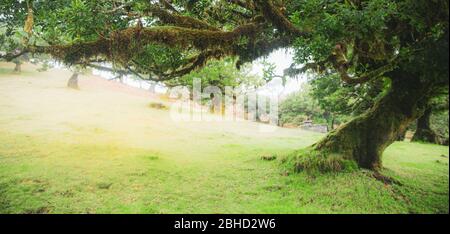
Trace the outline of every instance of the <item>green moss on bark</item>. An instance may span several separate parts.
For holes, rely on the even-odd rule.
[[[371,109],[364,114],[355,118],[329,134],[320,141],[311,147],[305,152],[298,153],[291,160],[291,165],[296,171],[311,170],[315,169],[322,172],[331,171],[343,171],[350,166],[355,164],[362,168],[373,170],[377,171],[382,168],[382,154],[387,147],[397,140],[399,134],[405,131],[409,125],[424,113],[429,98],[430,86],[424,83],[412,74],[402,71],[398,71],[392,74],[396,79],[392,81],[392,86],[376,103]]]
[[[350,159],[346,159],[343,155],[322,151],[315,150],[312,148],[308,148],[308,149],[296,151],[290,155],[282,161],[285,166],[290,170],[297,173],[301,172],[305,172],[309,174],[320,173],[350,172],[355,171],[358,167],[356,161]]]

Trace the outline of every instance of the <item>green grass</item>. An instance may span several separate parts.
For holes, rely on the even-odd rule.
[[[0,213],[354,213],[449,213],[449,184],[448,147],[405,142],[393,144],[384,155],[384,173],[400,181],[403,185],[386,185],[372,178],[365,171],[312,175],[305,173],[287,174],[280,162],[284,155],[308,146],[323,135],[292,129],[282,129],[270,134],[257,132],[259,125],[252,123],[174,123],[168,117],[168,111],[148,108],[149,103],[159,101],[110,90],[106,87],[90,85],[93,78],[82,77],[81,91],[66,90],[65,83],[71,73],[51,71],[38,76],[21,79],[0,74]],[[269,155],[276,155],[278,160],[268,161],[260,158]]]

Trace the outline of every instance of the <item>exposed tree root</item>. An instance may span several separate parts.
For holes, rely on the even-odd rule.
[[[309,174],[320,173],[327,173],[350,172],[356,171],[361,169],[357,164],[356,160],[346,159],[343,155],[326,153],[322,151],[316,150],[309,148],[309,149],[298,151],[284,159],[282,163],[287,164],[285,165],[296,173],[305,172]],[[392,177],[383,174],[377,170],[372,171],[367,171],[366,175],[371,178],[373,178],[384,183],[386,185],[395,185],[402,186],[403,184],[398,180]]]
[[[393,184],[401,186],[404,185],[401,182],[392,177],[381,174],[379,171],[376,171],[370,175],[377,180],[382,182],[387,185],[391,185]]]

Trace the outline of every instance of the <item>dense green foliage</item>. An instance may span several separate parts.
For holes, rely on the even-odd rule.
[[[436,112],[431,116],[431,127],[441,139],[446,140],[448,145],[449,133],[449,112],[447,109],[446,111],[442,111]]]
[[[236,88],[240,86],[244,89],[250,89],[254,90],[255,88],[259,87],[265,83],[258,75],[251,74],[251,67],[247,66],[238,70],[235,65],[236,61],[233,59],[226,59],[222,61],[211,61],[202,69],[191,73],[176,79],[174,79],[164,82],[168,87],[181,86],[185,86],[192,90],[194,79],[200,79],[202,88],[213,86],[217,87],[224,92],[226,87]]]
[[[2,27],[7,27],[7,36],[23,28],[29,6],[34,10],[34,19],[33,36],[48,44],[75,44],[105,39],[128,44],[116,45],[129,49],[131,53],[139,49],[140,53],[124,55],[121,48],[113,48],[107,58],[126,66],[132,66],[141,71],[152,72],[161,76],[170,70],[167,66],[174,68],[191,63],[194,55],[201,55],[202,60],[229,55],[237,55],[244,61],[264,55],[278,47],[294,47],[298,64],[308,63],[312,61],[326,67],[335,67],[342,62],[340,56],[345,57],[346,70],[358,74],[375,69],[395,61],[402,61],[407,58],[416,50],[424,47],[428,43],[433,43],[445,36],[448,26],[448,1],[411,0],[395,1],[390,0],[348,1],[297,0],[289,1],[215,1],[211,0],[181,1],[161,1],[157,3],[141,0],[113,1],[93,1],[75,0],[53,1],[15,1],[9,0],[1,2],[0,9],[4,23]],[[134,41],[125,38],[134,35],[122,34],[116,39],[114,33],[131,27],[137,27],[132,33],[140,34],[140,27],[158,28],[165,41],[154,38]],[[242,27],[237,36],[224,40],[213,32],[231,31],[245,24],[254,24],[255,28]],[[183,40],[177,36],[178,27],[201,29],[213,31],[204,34],[196,31],[185,31]],[[69,54],[60,54],[66,62],[74,63],[79,57],[67,57]],[[190,40],[189,32],[201,37],[203,41],[183,41],[185,39]],[[289,38],[286,45],[272,39]],[[107,51],[90,51],[94,57]],[[197,61],[194,67],[204,66],[205,61]],[[160,62],[153,59],[155,50],[158,52]],[[336,44],[342,50],[340,55],[336,50]],[[292,25],[284,18],[283,14],[292,21]],[[34,45],[37,40],[30,40],[29,44]],[[265,17],[267,22],[262,22],[261,16]],[[201,52],[213,53],[207,56]],[[261,21],[261,27],[255,24]],[[329,56],[335,56],[334,61]]]
[[[304,85],[303,89],[287,97],[282,103],[280,109],[280,120],[282,125],[287,124],[297,126],[302,124],[306,120],[313,120],[313,122],[321,124],[326,123],[330,131],[336,126],[346,122],[352,118],[361,114],[371,108],[380,95],[383,95],[383,91],[389,87],[389,83],[385,83],[380,80],[375,83],[352,86],[342,84],[338,77],[332,75],[317,76],[308,83]]]
[[[281,126],[299,126],[303,124],[307,120],[311,120],[315,123],[322,123],[326,122],[324,111],[320,107],[317,101],[311,97],[310,86],[304,85],[300,91],[289,95],[286,99],[282,101],[279,110],[279,120]]]
[[[0,10],[4,24],[0,25],[8,32],[1,37],[7,37],[22,30],[29,9],[33,9],[34,15],[33,33],[25,46],[48,45],[69,45],[61,47],[34,49],[49,53],[69,64],[78,63],[89,63],[90,59],[110,60],[118,66],[131,67],[140,72],[151,74],[150,79],[164,79],[170,77],[179,77],[205,65],[208,59],[230,56],[239,56],[238,67],[243,63],[265,55],[278,48],[293,47],[296,53],[296,64],[314,63],[317,70],[330,72],[326,68],[331,68],[341,75],[347,74],[380,76],[401,64],[406,66],[414,55],[418,64],[421,56],[441,56],[435,53],[419,55],[418,51],[442,39],[448,32],[448,1],[411,0],[333,1],[308,0],[278,1],[214,1],[210,0],[182,1],[161,1],[157,3],[141,0],[113,1],[93,1],[75,0],[53,1],[2,1]],[[427,78],[440,82],[438,78]]]
[[[327,79],[322,77],[318,77],[309,84],[305,84],[302,89],[290,95],[283,100],[280,107],[280,125],[293,127],[302,125],[305,120],[312,120],[314,124],[321,124],[326,123],[331,131],[331,125],[340,125],[346,122],[371,108],[375,100],[379,98],[379,96],[384,94],[378,90],[373,90],[375,86],[350,86],[340,87],[343,85],[336,79]],[[431,103],[432,114],[430,120],[430,127],[436,134],[439,141],[448,142],[449,134],[449,127],[448,104],[445,99],[440,98]],[[417,129],[417,123],[412,123],[407,129],[414,133]],[[378,87],[383,90],[383,83],[380,83]],[[389,84],[384,84],[386,89]]]

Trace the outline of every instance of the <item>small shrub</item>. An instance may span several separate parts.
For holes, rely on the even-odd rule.
[[[160,158],[157,156],[150,156],[146,157],[148,160],[157,160]]]
[[[358,169],[356,162],[352,160],[345,159],[345,157],[341,155],[322,152],[311,149],[297,151],[287,158],[283,160],[283,163],[288,165],[293,171],[297,173],[305,171],[305,172],[310,173],[318,172],[322,173],[345,172],[350,172]]]
[[[161,103],[155,103],[153,102],[149,104],[149,107],[153,109],[166,110],[169,108],[165,105]]]
[[[277,159],[277,156],[275,155],[265,155],[261,157],[262,160],[267,161],[272,161]]]
[[[102,182],[100,183],[98,183],[97,186],[99,189],[105,189],[105,190],[109,189],[112,185],[112,183]]]

